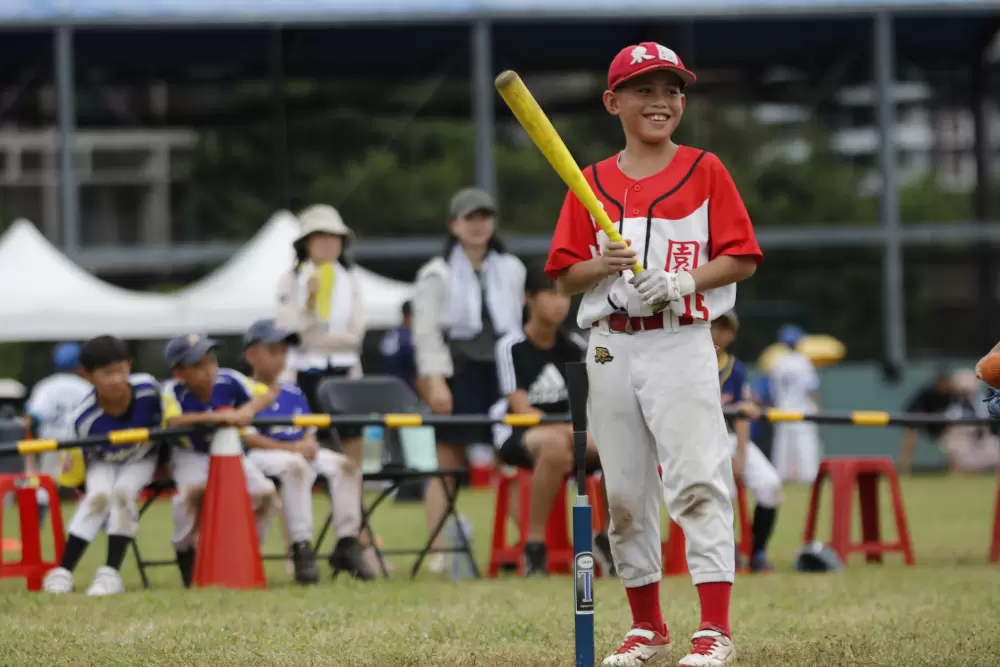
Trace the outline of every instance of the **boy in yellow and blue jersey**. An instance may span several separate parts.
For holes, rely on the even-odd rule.
[[[783,499],[781,480],[776,468],[750,438],[750,419],[759,418],[760,410],[753,401],[745,367],[741,361],[726,351],[735,339],[739,324],[735,311],[729,311],[712,322],[711,333],[718,355],[722,405],[737,408],[747,418],[727,419],[728,437],[733,453],[733,468],[734,478],[740,480],[752,493],[757,503],[753,518],[753,544],[751,561],[749,565],[751,572],[765,573],[773,571],[766,554],[767,544],[773,531],[777,510]],[[735,497],[735,483],[731,490]]]
[[[315,429],[292,426],[275,426],[261,429],[248,429],[243,438],[250,460],[267,475],[281,479],[283,505],[297,581],[311,583],[316,580],[315,555],[310,545],[313,529],[312,485],[320,474],[325,478],[333,507],[333,527],[337,541],[329,559],[330,566],[336,571],[344,570],[357,579],[370,580],[376,578],[364,558],[364,552],[358,540],[362,521],[361,498],[363,479],[360,468],[345,455],[319,446]],[[288,346],[297,342],[297,334],[278,328],[272,318],[254,322],[244,337],[244,357],[253,369],[253,379],[277,392],[276,400],[257,415],[261,417],[290,417],[311,412],[306,396],[298,386],[278,379],[286,364]]]
[[[129,544],[136,534],[139,523],[137,500],[141,491],[152,481],[157,464],[157,445],[149,440],[129,445],[105,445],[86,448],[86,493],[77,508],[68,530],[69,534],[60,565],[47,573],[43,582],[44,590],[58,595],[73,591],[73,571],[87,548],[107,520],[108,548],[106,565],[97,568],[94,581],[87,591],[87,595],[100,596],[121,593],[124,589],[119,571]],[[74,436],[80,438],[106,435],[111,431],[156,428],[161,422],[160,387],[152,375],[131,373],[132,363],[125,342],[111,336],[100,336],[85,343],[79,353],[82,375],[93,387],[69,418]]]
[[[165,357],[173,377],[162,385],[163,425],[167,427],[197,426],[244,427],[250,425],[258,412],[273,403],[276,393],[232,369],[220,368],[214,351],[219,343],[201,334],[190,334],[172,339],[166,346]],[[209,430],[177,438],[172,449],[173,477],[178,489],[173,501],[174,517],[174,531],[172,541],[185,586],[190,586],[193,573],[199,514],[209,474],[210,446],[212,434]],[[242,463],[257,520],[258,536],[263,541],[270,519],[278,505],[276,486],[245,456]]]

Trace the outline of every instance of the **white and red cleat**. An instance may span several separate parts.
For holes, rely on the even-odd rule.
[[[692,651],[678,663],[680,667],[718,667],[732,663],[736,658],[736,652],[731,638],[726,634],[711,627],[698,630],[692,637]]]
[[[621,646],[612,654],[605,658],[602,664],[605,667],[640,667],[665,660],[671,647],[669,632],[665,635],[652,630],[648,624],[642,623],[635,626],[627,633]]]

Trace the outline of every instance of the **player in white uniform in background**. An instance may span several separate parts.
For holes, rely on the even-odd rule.
[[[69,342],[59,344],[53,351],[53,366],[57,372],[43,379],[34,386],[25,407],[32,436],[39,439],[67,439],[73,437],[73,415],[76,409],[94,388],[81,374],[80,359],[81,348],[78,344]],[[47,452],[37,458],[33,455],[25,456],[25,472],[30,475],[45,474],[57,480],[61,467],[59,452]],[[49,501],[47,492],[40,488],[37,495],[42,517],[47,510]]]
[[[120,593],[125,589],[119,572],[129,544],[139,528],[138,495],[153,479],[157,463],[157,444],[148,441],[129,445],[104,445],[84,449],[87,462],[86,493],[78,505],[68,529],[68,537],[60,565],[46,573],[43,583],[44,591],[63,595],[73,590],[73,571],[90,543],[95,539],[107,519],[108,547],[106,565],[97,568],[93,583],[87,590],[87,595],[100,596]],[[72,416],[73,436],[80,438],[104,435],[118,430],[155,428],[161,421],[159,385],[149,374],[131,374],[132,363],[125,342],[111,336],[101,336],[85,343],[78,357],[93,388]]]
[[[815,414],[819,409],[819,377],[812,362],[795,348],[804,335],[802,329],[794,325],[786,325],[778,331],[778,341],[790,349],[776,361],[769,372],[771,393],[775,409],[798,412],[808,415]],[[803,421],[776,423],[774,429],[772,459],[783,481],[795,481],[805,484],[812,484],[817,475],[821,456],[821,445],[817,423]]]
[[[729,430],[727,438],[733,453],[733,465],[734,481],[739,480],[753,495],[757,503],[753,516],[752,555],[749,567],[752,573],[765,573],[774,571],[766,556],[767,544],[773,532],[777,510],[783,498],[781,480],[774,466],[750,438],[750,420],[760,417],[760,410],[752,399],[746,371],[742,362],[726,351],[735,339],[739,326],[739,321],[734,311],[729,311],[712,322],[712,335],[717,351],[723,405],[737,408],[748,419],[727,419]],[[731,489],[732,497],[736,503],[736,488],[734,483]]]

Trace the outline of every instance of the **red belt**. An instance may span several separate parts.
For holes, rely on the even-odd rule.
[[[660,314],[643,317],[636,316],[632,317],[623,314],[615,313],[606,317],[610,331],[621,333],[629,333],[639,331],[645,331],[658,330],[664,328],[664,315]],[[690,317],[680,316],[678,320],[680,326],[688,325],[693,323],[693,318]],[[594,321],[593,327],[600,327],[600,321]]]

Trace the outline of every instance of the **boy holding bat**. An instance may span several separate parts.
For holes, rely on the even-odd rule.
[[[578,313],[578,326],[592,329],[587,357],[590,423],[605,474],[610,506],[612,551],[632,609],[632,627],[619,648],[604,660],[604,666],[638,666],[666,660],[671,638],[661,612],[658,584],[661,574],[659,505],[662,492],[670,517],[685,530],[689,568],[701,602],[701,622],[681,667],[720,666],[736,658],[729,625],[729,609],[734,570],[733,510],[728,488],[733,474],[722,409],[716,354],[709,323],[735,306],[736,283],[753,275],[762,257],[746,209],[727,170],[715,155],[671,141],[685,109],[685,88],[696,80],[674,51],[651,41],[624,48],[611,63],[603,101],[608,112],[620,119],[625,135],[625,150],[586,169],[584,175],[598,202],[580,186],[567,195],[557,223],[546,269],[564,294],[584,294]],[[580,199],[592,202],[589,211]]]

